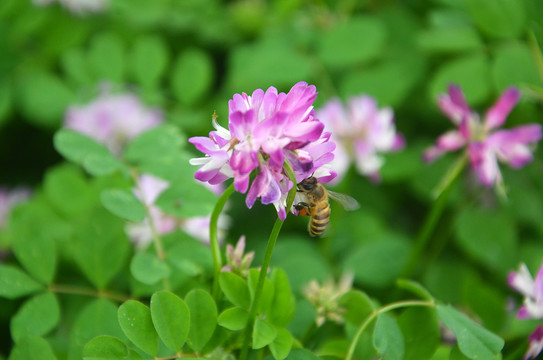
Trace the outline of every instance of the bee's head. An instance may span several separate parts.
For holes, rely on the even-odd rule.
[[[303,180],[297,185],[299,189],[305,191],[309,191],[311,190],[316,186],[317,182],[318,182],[316,178],[312,176],[309,177]]]

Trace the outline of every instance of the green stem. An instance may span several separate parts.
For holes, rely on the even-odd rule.
[[[262,294],[262,290],[267,273],[270,264],[273,251],[276,241],[284,221],[278,218],[275,223],[270,234],[261,268],[257,285],[253,301],[251,305],[249,317],[249,322],[246,328],[244,339],[239,360],[246,360],[248,355],[251,333]],[[289,162],[285,160],[284,164],[284,168],[289,178],[294,184],[287,197],[286,206],[287,215],[292,206],[297,189],[295,175]]]
[[[407,278],[411,276],[420,260],[420,256],[426,247],[429,240],[442,214],[451,192],[455,184],[467,162],[467,154],[463,154],[453,165],[438,186],[434,193],[437,196],[429,213],[428,214],[420,231],[415,239],[407,264],[401,276]]]
[[[98,297],[108,299],[119,302],[123,302],[132,299],[128,296],[120,293],[112,292],[104,290],[97,290],[90,288],[79,286],[68,285],[58,284],[52,284],[48,286],[49,291],[56,293],[61,293],[66,294],[88,296]]]
[[[419,306],[430,307],[434,307],[435,303],[432,301],[418,301],[414,300],[412,301],[405,301],[393,303],[383,307],[383,308],[373,311],[360,327],[354,337],[351,343],[345,360],[351,360],[354,354],[357,345],[364,331],[378,315],[393,310],[400,308]]]
[[[232,183],[223,193],[218,200],[215,206],[211,215],[210,224],[210,243],[212,252],[214,268],[213,292],[213,296],[217,301],[219,294],[219,278],[222,267],[222,260],[221,258],[217,227],[219,216],[222,211],[226,202],[231,195],[234,191],[234,186]]]

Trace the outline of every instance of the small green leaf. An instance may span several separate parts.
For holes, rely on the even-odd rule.
[[[103,205],[107,209],[112,213],[124,219],[135,222],[139,222],[143,221],[146,215],[146,211],[144,206],[135,196],[131,191],[119,189],[108,189],[102,191],[100,198]]]
[[[293,338],[289,331],[283,328],[279,328],[277,331],[277,335],[275,339],[269,346],[274,358],[277,360],[282,360],[286,358],[290,352],[293,344]]]
[[[118,170],[123,169],[126,171],[128,171],[115,157],[109,153],[104,153],[96,154],[98,153],[89,154],[83,161],[82,165],[86,171],[90,174],[94,176],[103,176],[111,174]]]
[[[386,314],[381,314],[378,316],[373,335],[373,343],[375,348],[379,353],[381,359],[388,360],[392,360],[396,359],[400,360],[404,358],[405,346],[402,333],[394,318]]]
[[[144,36],[137,39],[132,51],[131,64],[132,72],[141,85],[146,88],[151,88],[156,86],[159,84],[161,77],[165,70],[169,60],[168,47],[160,36]]]
[[[345,312],[343,316],[346,321],[354,325],[359,326],[368,318],[375,309],[375,307],[373,303],[367,294],[358,290],[351,290],[343,295],[339,300],[339,304],[341,308],[345,309]]]
[[[179,57],[173,67],[173,73],[171,79],[171,85],[174,93],[179,101],[187,105],[192,105],[202,98],[209,90],[213,81],[214,75],[214,65],[212,60],[207,53],[197,49],[190,49],[183,52]]]
[[[250,295],[248,287],[246,283],[242,278],[235,274],[228,272],[221,272],[219,279],[219,283],[222,290],[229,301],[238,306],[245,309],[249,309],[250,305]]]
[[[41,336],[48,333],[57,326],[60,318],[60,309],[57,299],[53,293],[48,292],[36,296],[26,301],[12,318],[10,326],[13,339],[17,342],[24,335],[34,335]]]
[[[65,74],[72,80],[80,86],[91,86],[93,82],[89,69],[87,62],[86,53],[80,48],[72,48],[63,52],[60,58],[60,63]]]
[[[150,285],[154,284],[161,280],[170,276],[170,268],[165,261],[158,259],[156,255],[148,253],[140,252],[133,257],[130,266],[130,270],[135,279],[145,284]]]
[[[456,335],[459,347],[463,354],[471,359],[490,360],[494,359],[504,346],[504,342],[501,338],[475,323],[465,315],[461,313],[451,306],[437,305],[438,315],[445,325]]]
[[[150,304],[152,320],[156,330],[164,344],[173,351],[180,352],[187,338],[191,321],[190,316],[189,309],[183,300],[171,292],[161,291],[152,295]]]
[[[67,159],[78,164],[83,165],[86,159],[90,155],[101,156],[105,157],[112,156],[106,147],[93,139],[87,136],[75,131],[67,129],[61,129],[55,133],[53,140],[54,144],[56,150]]]
[[[83,351],[83,360],[116,360],[127,359],[129,352],[127,345],[117,338],[115,337],[105,335],[96,337],[86,344]]]
[[[217,200],[217,196],[203,185],[195,183],[191,184],[182,183],[184,184],[175,185],[163,191],[155,202],[155,204],[165,212],[172,215],[182,218],[205,216],[209,216],[211,213]]]
[[[409,360],[430,359],[437,349],[441,341],[440,324],[438,320],[436,310],[432,308],[417,308],[413,307],[406,310],[399,316],[398,323],[405,341],[405,354],[404,359]]]
[[[47,341],[40,337],[33,335],[26,335],[21,337],[13,349],[9,357],[9,360],[23,360],[34,359],[38,356],[40,360],[57,360],[57,359],[53,352],[51,347]]]
[[[14,266],[0,264],[0,296],[10,299],[14,299],[20,297],[31,294],[43,288],[43,286],[34,280],[21,270]]]
[[[384,47],[386,40],[386,30],[380,20],[376,18],[368,16],[360,16],[356,17],[351,17],[348,21],[340,22],[333,28],[323,34],[320,38],[319,55],[325,64],[334,67],[338,68],[370,61],[378,57],[381,53]]]
[[[118,310],[118,319],[122,329],[125,334],[134,344],[145,352],[154,356],[158,350],[158,335],[154,328],[150,309],[140,302],[133,300],[129,300],[121,305]]]
[[[288,277],[284,270],[280,269],[274,269],[270,277],[274,288],[273,299],[271,306],[267,314],[269,321],[273,324],[279,326],[287,326],[291,321],[294,316],[295,308],[295,299],[292,293]]]
[[[125,64],[123,44],[120,38],[115,33],[101,33],[92,38],[88,55],[89,67],[94,76],[95,81],[109,80],[118,83],[122,83]]]
[[[218,311],[215,302],[209,293],[200,289],[194,289],[185,296],[185,301],[190,311],[190,331],[188,337],[188,341],[191,347],[198,352],[202,349],[211,338],[216,327]]]
[[[249,319],[249,314],[246,310],[239,307],[233,307],[225,310],[219,315],[218,320],[218,324],[223,327],[230,330],[235,331],[244,329]]]
[[[270,307],[273,301],[274,297],[274,289],[273,285],[269,279],[266,276],[264,279],[264,284],[262,290],[262,294],[258,308],[257,313],[266,313]],[[260,274],[260,272],[258,269],[250,269],[248,276],[248,284],[251,297],[251,301],[253,302]]]
[[[277,335],[277,331],[275,327],[266,321],[259,318],[257,318],[254,325],[252,337],[253,341],[252,349],[258,349],[262,348],[267,345],[271,344],[275,339]]]
[[[74,244],[72,249],[75,260],[89,280],[99,289],[103,289],[124,266],[130,248],[130,244],[124,231],[124,225],[122,221],[105,210],[104,208],[98,207],[87,216],[88,221],[84,222],[81,226],[76,228],[75,233],[72,235]]]
[[[141,134],[131,141],[127,146],[123,156],[128,161],[138,164],[147,161],[155,161],[161,158],[178,156],[181,149],[185,141],[184,137],[180,132],[178,128],[170,125],[162,125],[149,130]]]

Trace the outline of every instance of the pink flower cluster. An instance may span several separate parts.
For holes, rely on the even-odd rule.
[[[145,107],[139,99],[133,94],[113,94],[104,89],[98,98],[86,105],[82,106],[72,106],[68,108],[65,117],[65,127],[77,131],[90,137],[105,145],[113,154],[120,155],[127,143],[141,133],[152,128],[157,126],[163,122],[162,114],[159,110]]]
[[[424,155],[425,161],[432,161],[447,152],[467,147],[470,162],[473,170],[481,183],[487,186],[493,186],[502,182],[502,177],[498,164],[498,160],[508,164],[514,168],[520,168],[532,161],[533,157],[530,147],[541,139],[542,135],[541,124],[528,124],[505,130],[496,130],[505,123],[508,115],[520,99],[520,91],[514,87],[507,88],[497,102],[486,112],[484,121],[481,121],[480,116],[471,110],[465,99],[463,92],[459,87],[451,85],[448,94],[444,94],[439,97],[439,105],[441,109],[457,127],[457,129],[447,132],[439,137],[435,145],[427,150]]]
[[[324,125],[316,118],[313,103],[317,95],[315,86],[300,82],[293,86],[287,94],[278,92],[273,86],[264,91],[258,88],[250,96],[245,93],[235,95],[229,102],[229,120],[228,129],[221,127],[214,119],[213,124],[216,130],[211,132],[208,137],[195,137],[188,139],[205,157],[191,159],[191,164],[201,166],[195,174],[195,179],[217,185],[229,178],[233,178],[236,191],[243,193],[247,192],[246,204],[250,209],[258,197],[263,204],[274,204],[281,220],[286,218],[286,197],[293,184],[282,169],[285,159],[290,163],[295,173],[297,182],[313,174],[322,182],[328,182],[337,175],[326,166],[333,158],[334,143],[330,139],[330,133],[323,133]],[[256,176],[249,187],[250,177],[254,172]]]
[[[330,164],[338,174],[337,180],[341,179],[347,170],[352,158],[358,172],[376,182],[380,180],[379,170],[384,165],[384,158],[379,154],[401,150],[405,144],[403,136],[396,132],[393,112],[391,108],[378,109],[376,99],[366,95],[360,95],[350,98],[345,107],[339,99],[330,100],[321,109],[317,110],[317,116],[325,125],[325,130],[330,131],[337,146],[334,161]]]
[[[510,272],[508,279],[508,285],[524,296],[524,303],[517,313],[519,319],[543,319],[543,265],[541,266],[534,281],[526,265],[522,263],[518,272]],[[530,344],[524,359],[536,358],[543,349],[543,325],[536,328],[529,338]]]

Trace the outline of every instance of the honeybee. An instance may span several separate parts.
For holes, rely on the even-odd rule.
[[[327,190],[323,185],[318,182],[317,178],[310,176],[297,184],[297,191],[301,196],[302,201],[298,202],[295,206],[301,216],[310,216],[310,221],[308,225],[308,231],[311,236],[319,236],[323,234],[329,222],[330,214],[329,197],[341,204],[345,209],[349,211],[358,209],[360,205],[355,199],[347,195]]]

